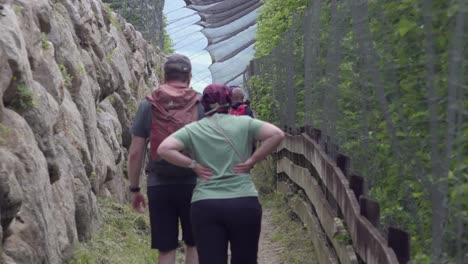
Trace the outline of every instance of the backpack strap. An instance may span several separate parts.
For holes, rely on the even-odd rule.
[[[204,108],[200,101],[198,101],[198,120],[202,120],[200,119],[204,118],[204,114],[205,114]]]

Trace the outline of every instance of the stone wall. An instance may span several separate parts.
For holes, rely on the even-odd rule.
[[[76,241],[86,241],[99,226],[95,196],[110,196],[121,202],[126,202],[128,198],[126,172],[127,149],[130,143],[129,127],[139,101],[154,87],[159,84],[159,74],[163,58],[143,39],[142,34],[98,0],[0,0],[0,197],[0,263],[61,263],[72,255]]]

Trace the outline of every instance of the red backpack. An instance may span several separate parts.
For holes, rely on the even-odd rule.
[[[198,120],[199,111],[198,110],[198,105],[199,99],[197,93],[192,89],[164,84],[150,94],[146,98],[152,106],[152,120],[150,141],[151,155],[151,160],[157,160],[157,149],[162,141],[171,134],[187,124]]]
[[[243,115],[247,115],[246,110],[247,105],[246,104],[243,104],[239,105],[237,109],[235,109],[231,107],[229,113],[231,115],[238,115],[236,116]]]

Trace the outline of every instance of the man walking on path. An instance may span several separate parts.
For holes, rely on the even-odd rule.
[[[235,87],[232,91],[232,105],[229,113],[232,115],[247,115],[253,118],[253,113],[249,106],[244,101],[244,93],[241,87]]]
[[[196,183],[196,175],[192,168],[186,168],[173,165],[158,157],[156,151],[160,143],[168,136],[186,124],[200,119],[203,115],[203,109],[199,102],[199,95],[190,87],[191,75],[191,61],[185,56],[176,54],[167,58],[164,67],[164,83],[143,100],[138,108],[132,128],[132,141],[129,152],[128,170],[130,183],[130,190],[132,194],[132,208],[140,213],[144,213],[145,201],[144,197],[140,192],[139,179],[148,139],[150,140],[151,157],[147,165],[148,171],[147,190],[151,229],[151,247],[159,250],[159,264],[174,264],[176,259],[176,251],[178,244],[179,219],[182,231],[182,236],[186,246],[185,264],[198,264],[198,257],[194,242],[190,220],[190,204],[193,190]]]

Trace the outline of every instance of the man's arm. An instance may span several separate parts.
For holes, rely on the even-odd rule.
[[[139,187],[142,164],[144,160],[144,156],[146,145],[146,139],[142,137],[133,136],[129,152],[128,167],[128,174],[130,183],[130,187]],[[138,212],[144,213],[145,204],[143,195],[139,192],[132,192],[132,207]]]
[[[144,160],[144,152],[146,145],[146,139],[142,137],[134,136],[133,135],[131,145],[129,150],[128,169],[129,178],[131,187],[139,187],[139,180],[141,172],[142,164]]]

